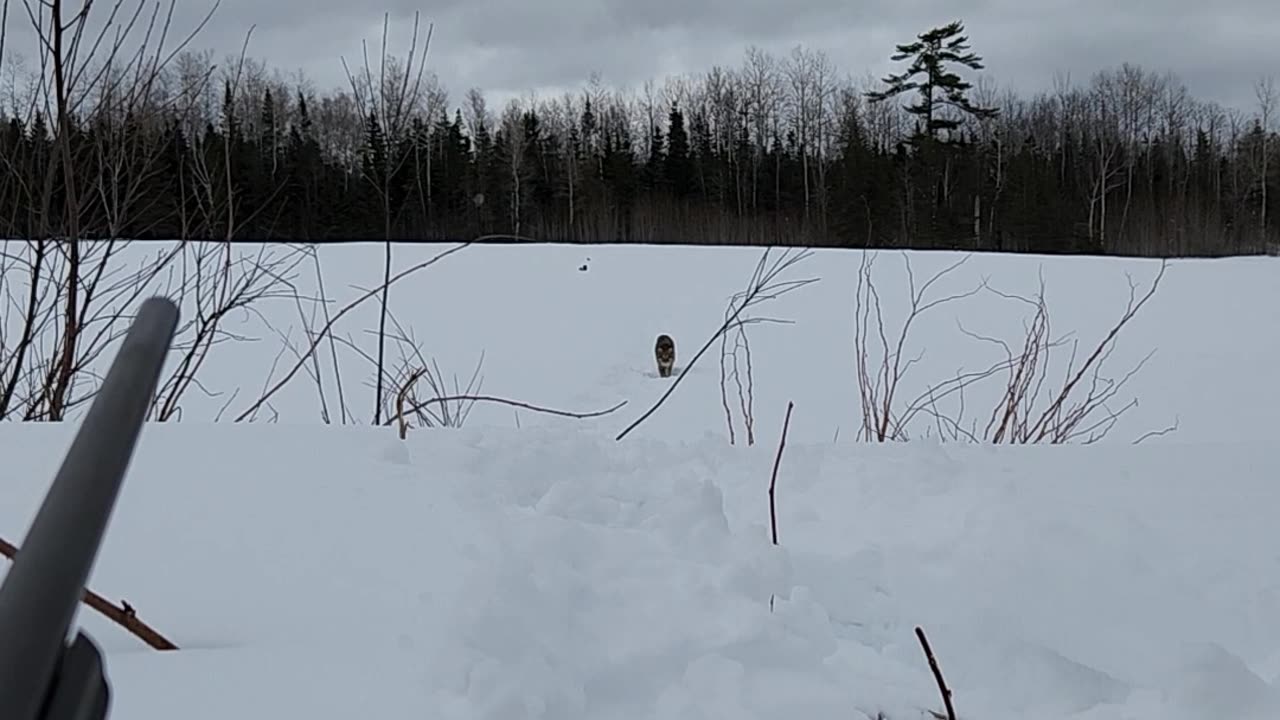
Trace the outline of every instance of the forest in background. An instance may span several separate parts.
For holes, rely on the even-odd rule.
[[[550,242],[620,242],[922,248],[1170,256],[1255,254],[1280,248],[1275,212],[1280,206],[1280,93],[1272,79],[1258,79],[1254,109],[1229,108],[1196,99],[1176,76],[1128,64],[1098,72],[1081,84],[1059,75],[1048,90],[1028,96],[997,88],[957,22],[933,29],[887,51],[902,73],[859,81],[838,70],[824,53],[799,46],[782,57],[749,47],[739,67],[718,67],[630,89],[608,87],[594,76],[577,92],[489,107],[480,88],[453,97],[431,69],[426,32],[415,19],[404,55],[389,53],[349,70],[350,88],[320,92],[305,78],[274,70],[242,53],[216,63],[213,52],[178,47],[80,58],[73,73],[49,51],[31,59],[5,54],[0,72],[0,235],[11,238],[99,238],[321,241],[354,240],[463,240],[497,234]]]

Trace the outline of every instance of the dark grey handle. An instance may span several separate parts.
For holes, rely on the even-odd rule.
[[[7,720],[36,720],[60,708],[86,706],[57,696],[84,694],[85,688],[68,687],[83,671],[60,676],[60,662],[83,668],[83,646],[76,643],[77,652],[68,652],[67,640],[71,622],[86,585],[156,387],[178,320],[178,308],[168,299],[152,298],[144,301],[72,443],[0,589],[0,718]]]

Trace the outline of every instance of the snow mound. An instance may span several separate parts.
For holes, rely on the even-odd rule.
[[[1272,680],[1280,635],[1280,566],[1266,543],[1269,509],[1280,500],[1271,453],[1235,445],[1029,449],[994,452],[981,446],[797,444],[788,448],[778,484],[780,546],[770,543],[766,494],[772,447],[730,448],[714,439],[676,444],[551,429],[418,431],[401,443],[391,430],[181,425],[148,427],[91,585],[111,598],[124,597],[184,650],[155,654],[90,612],[79,617],[107,651],[118,717],[263,718],[300,714],[315,718],[776,718],[925,717],[940,701],[912,628],[926,627],[963,718],[1274,718],[1280,699]],[[7,478],[0,496],[0,525],[26,527],[72,428],[11,425],[0,437]]]

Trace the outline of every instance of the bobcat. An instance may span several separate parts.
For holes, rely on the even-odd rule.
[[[655,354],[659,376],[665,378],[671,376],[674,367],[675,359],[675,345],[673,339],[668,335],[662,334],[658,336],[655,347]]]

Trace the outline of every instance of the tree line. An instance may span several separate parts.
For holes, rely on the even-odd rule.
[[[528,97],[491,109],[480,89],[471,89],[456,103],[433,73],[415,20],[411,50],[348,69],[350,87],[324,92],[242,55],[215,64],[212,53],[188,50],[101,59],[79,86],[45,81],[58,67],[5,58],[0,77],[7,87],[0,115],[0,233],[9,238],[91,238],[277,240],[454,240],[504,234],[537,241],[811,245],[1179,256],[1261,253],[1280,246],[1275,214],[1280,207],[1280,143],[1276,118],[1280,96],[1272,80],[1258,80],[1256,108],[1229,108],[1196,99],[1177,77],[1128,64],[1096,73],[1083,84],[1058,76],[1050,89],[1028,96],[996,88],[957,21],[922,33],[891,54],[903,70],[880,79],[855,80],[839,72],[824,53],[799,46],[782,57],[749,47],[741,64],[649,83],[638,89],[608,88],[595,76],[580,91],[553,98]]]

